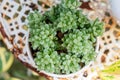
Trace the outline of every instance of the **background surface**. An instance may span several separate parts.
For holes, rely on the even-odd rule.
[[[0,80],[46,80],[44,77],[40,76],[39,76],[35,73],[28,69],[16,59],[14,57],[10,51],[8,51],[1,38],[1,35],[0,37]]]

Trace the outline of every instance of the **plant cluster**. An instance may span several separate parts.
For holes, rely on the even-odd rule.
[[[30,38],[29,40],[32,45],[33,50],[36,52],[35,62],[37,66],[38,70],[43,70],[47,72],[59,74],[67,74],[72,73],[77,71],[83,67],[81,64],[87,65],[90,61],[94,60],[96,55],[95,56],[94,44],[96,41],[96,37],[102,35],[103,31],[103,23],[99,22],[98,18],[94,21],[89,20],[86,16],[82,14],[82,10],[78,10],[80,3],[78,0],[63,0],[60,2],[62,3],[55,6],[53,6],[51,10],[47,11],[43,14],[42,14],[37,11],[30,13],[29,18],[28,16],[30,34]]]

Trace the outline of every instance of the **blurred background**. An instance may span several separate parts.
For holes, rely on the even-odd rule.
[[[0,80],[45,80],[47,79],[41,76],[39,76],[34,72],[32,72],[32,71],[28,69],[16,59],[14,57],[10,51],[8,50],[7,49],[3,42],[1,38],[1,34],[0,37]]]

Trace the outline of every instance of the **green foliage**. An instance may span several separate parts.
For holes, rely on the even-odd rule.
[[[61,61],[60,59],[61,64],[60,68],[61,67],[60,69],[62,70],[62,73],[68,74],[72,72],[76,72],[77,71],[81,68],[79,64],[80,60],[80,58],[79,58],[75,55],[70,54],[72,53],[65,54],[67,53],[61,53],[60,57],[61,55]]]
[[[63,37],[63,42],[65,42],[61,45],[67,48],[68,52],[76,53],[75,54],[76,56],[81,57],[82,55],[81,62],[82,62],[86,64],[90,62],[92,59],[93,61],[93,59],[95,56],[95,51],[93,45],[94,42],[91,41],[90,32],[89,34],[85,32],[87,31],[84,30],[75,30],[77,29],[73,30],[74,31],[70,33],[65,35],[64,39]]]
[[[96,42],[96,37],[101,36],[104,30],[103,27],[103,23],[99,22],[97,18],[95,21],[91,21],[84,15],[83,15],[81,10],[77,10],[77,9],[80,5],[80,1],[79,3],[78,0],[62,0],[62,3],[55,6],[53,6],[51,10],[47,11],[43,14],[40,14],[40,13],[36,11],[30,14],[28,18],[29,24],[30,35],[30,39],[29,39],[32,45],[32,47],[36,52],[36,54],[35,61],[38,68],[38,70],[43,70],[47,72],[54,73],[63,74],[67,74],[72,73],[77,71],[82,67],[80,64],[80,63],[87,64],[92,60],[94,60],[95,56],[95,52],[93,44]],[[61,37],[60,35],[61,33]]]
[[[58,19],[56,23],[57,23],[57,28],[61,30],[63,33],[69,30],[77,28],[77,22],[76,24],[77,16],[71,11],[66,11],[68,10],[65,11],[61,13],[60,12],[60,17]]]
[[[100,27],[104,25],[103,24],[102,22],[101,24],[97,18],[92,24],[91,27],[92,25],[92,30],[89,32],[93,32],[93,36],[96,37],[103,34],[104,30],[103,27]]]
[[[60,57],[55,50],[50,50],[44,49],[44,51],[43,52],[39,52],[35,53],[37,54],[37,58],[36,56],[35,61],[37,65],[39,70],[45,70],[47,72],[51,72],[52,73],[57,72],[55,73],[60,73],[60,68],[59,70],[60,66],[60,62],[58,61],[60,61]]]
[[[73,9],[77,9],[79,7],[81,3],[80,4],[79,0],[62,0],[62,6],[66,8]]]
[[[54,40],[56,40],[55,36],[56,34],[55,29],[51,27],[53,26],[49,24],[46,24],[44,21],[43,23],[39,21],[43,20],[40,18],[42,18],[40,13],[39,15],[38,12],[34,12],[36,13],[31,13],[29,18],[28,18],[30,22],[29,23],[30,26],[31,24],[30,29],[30,33],[32,37],[29,39],[32,44],[32,46],[34,50],[37,49],[42,49],[40,50],[47,48],[51,48],[55,47]]]
[[[78,28],[87,28],[86,25],[90,23],[90,20],[87,19],[85,15],[82,14],[82,11],[78,10],[76,12],[77,20],[77,24]],[[89,26],[88,25],[88,27],[89,27]]]

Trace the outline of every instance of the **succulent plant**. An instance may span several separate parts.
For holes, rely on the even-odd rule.
[[[101,36],[104,30],[103,27],[103,23],[101,22],[97,19],[94,21],[89,20],[86,16],[82,14],[82,10],[78,10],[76,9],[80,6],[80,2],[77,0],[63,0],[60,2],[62,3],[52,7],[51,10],[47,11],[43,14],[40,13],[36,11],[30,14],[28,18],[29,24],[30,36],[29,40],[32,45],[33,50],[35,51],[36,55],[35,59],[34,59],[37,66],[38,70],[43,70],[47,72],[58,74],[67,74],[72,73],[77,71],[83,67],[81,64],[81,63],[87,65],[90,61],[94,60],[95,56],[96,56],[94,48],[95,47],[94,44],[96,41],[96,37]]]

